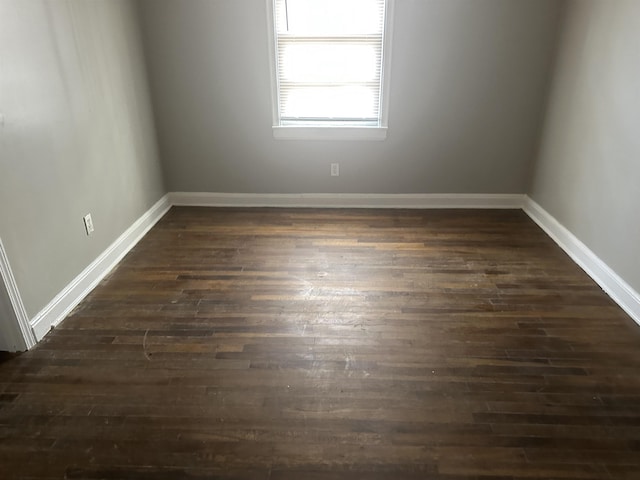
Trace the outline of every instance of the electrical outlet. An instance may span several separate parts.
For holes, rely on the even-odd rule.
[[[86,214],[83,218],[87,236],[88,235],[91,235],[94,231],[94,227],[92,219],[91,214]]]
[[[339,176],[339,163],[332,163],[331,166],[331,176]]]

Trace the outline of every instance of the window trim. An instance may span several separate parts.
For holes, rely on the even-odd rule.
[[[386,0],[386,7],[384,23],[383,50],[383,59],[381,67],[381,81],[380,125],[374,126],[326,125],[282,125],[280,118],[278,93],[279,89],[276,65],[276,21],[274,9],[274,0],[266,0],[267,10],[269,54],[269,63],[271,79],[272,129],[274,139],[293,140],[374,140],[381,141],[387,139],[389,106],[391,54],[392,50],[391,45],[393,33],[393,17],[395,0]]]

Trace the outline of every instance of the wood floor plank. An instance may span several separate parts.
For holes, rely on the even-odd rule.
[[[19,355],[0,355],[0,477],[10,479],[88,479],[407,480],[640,479],[640,328],[521,211],[199,208],[173,207],[86,299],[32,351]]]

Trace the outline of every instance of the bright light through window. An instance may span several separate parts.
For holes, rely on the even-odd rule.
[[[278,116],[280,125],[332,125],[381,126],[381,110],[385,13],[387,0],[274,0],[276,72],[277,82]]]
[[[373,96],[367,89],[355,86],[347,86],[343,87],[313,87],[302,89],[297,89],[289,93],[285,100],[287,107],[287,113],[290,118],[343,119],[373,118],[375,113],[372,106]]]
[[[282,79],[293,82],[330,82],[337,83],[360,82],[368,82],[375,81],[378,74],[376,66],[377,62],[375,49],[369,45],[321,43],[297,43],[283,46],[282,73]]]

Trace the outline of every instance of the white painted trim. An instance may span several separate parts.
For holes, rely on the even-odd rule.
[[[389,112],[391,57],[393,36],[395,0],[386,0],[383,37],[383,53],[381,69],[381,86],[380,125],[373,127],[329,126],[325,127],[306,126],[302,125],[296,126],[280,125],[280,110],[279,94],[280,88],[276,63],[276,24],[274,0],[266,0],[267,25],[271,82],[271,86],[273,137],[279,140],[359,140],[384,141],[387,137],[387,132]]]
[[[0,272],[5,283],[28,349],[32,347],[68,314],[109,272],[120,261],[172,206],[243,207],[300,207],[323,208],[410,208],[414,209],[443,208],[522,209],[582,268],[640,325],[640,295],[565,227],[528,196],[517,194],[331,194],[327,193],[309,194],[265,194],[186,192],[171,192],[162,198],[144,214],[68,285],[40,312],[29,321],[0,239]]]
[[[344,141],[362,140],[381,141],[385,140],[387,136],[387,127],[366,127],[344,126],[322,126],[318,127],[308,126],[273,126],[273,138],[284,140],[321,140]]]
[[[640,294],[636,291],[570,231],[531,198],[526,195],[523,209],[528,216],[537,224],[602,288],[634,321],[640,325]]]
[[[452,208],[519,209],[523,207],[524,196],[520,194],[336,194],[326,193],[304,194],[276,194],[228,193],[193,192],[171,192],[169,195],[172,205],[181,206],[240,207],[290,207],[333,208],[410,208],[414,209],[437,208]]]
[[[32,329],[14,276],[10,266],[2,240],[0,238],[0,274],[5,285],[12,307],[13,308],[24,343],[27,349],[32,348],[36,343],[36,338]]]
[[[383,54],[381,86],[382,103],[379,107],[382,109],[381,126],[387,129],[388,125],[391,87],[391,75],[393,34],[394,30],[395,0],[387,0],[385,16],[385,25]],[[385,137],[386,139],[386,130]]]
[[[275,40],[275,34],[276,24],[273,0],[266,0],[268,42],[269,50],[269,62],[271,79],[272,119],[272,125],[279,125],[279,96],[278,98],[279,87],[275,62],[276,55]]]
[[[30,322],[37,341],[41,340],[51,329],[62,321],[80,302],[86,296],[164,215],[171,207],[169,196],[165,195],[135,222],[55,297],[51,302],[40,311]]]

